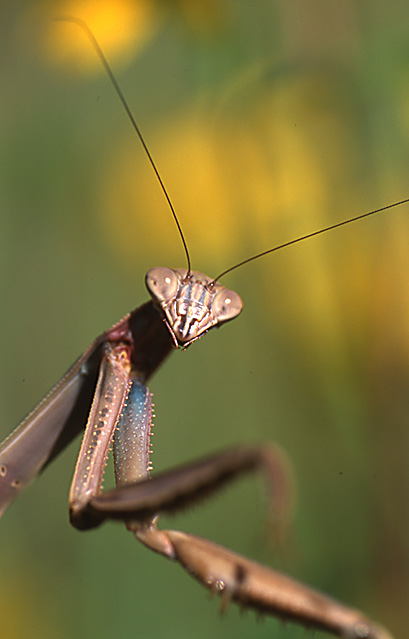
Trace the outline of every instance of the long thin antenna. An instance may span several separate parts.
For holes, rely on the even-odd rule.
[[[97,40],[91,30],[85,22],[78,18],[70,16],[65,16],[57,19],[57,21],[70,22],[75,24],[81,28],[87,35],[110,80],[126,112],[147,156],[159,183],[170,209],[181,239],[186,257],[188,270],[188,275],[191,271],[191,264],[189,252],[185,238],[180,224],[174,208],[164,184],[139,128],[129,106],[119,85]]]
[[[348,219],[343,221],[326,227],[314,232],[305,235],[272,248],[264,251],[242,261],[224,271],[213,281],[217,281],[228,273],[242,266],[260,258],[266,255],[313,237],[357,221],[362,219],[401,205],[409,202],[409,198],[402,200],[394,203]]]

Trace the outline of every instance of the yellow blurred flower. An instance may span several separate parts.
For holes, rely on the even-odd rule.
[[[199,270],[218,263],[220,268],[231,260],[230,256],[237,248],[238,237],[235,233],[236,222],[231,196],[222,170],[218,161],[218,148],[206,125],[206,121],[182,113],[177,116],[171,116],[166,121],[156,125],[154,138],[149,138],[149,145],[181,223],[192,253],[193,267]],[[101,194],[105,229],[111,245],[121,257],[133,261],[137,244],[141,252],[148,245],[162,248],[163,260],[172,259],[173,254],[180,261],[172,266],[184,266],[184,260],[180,241],[166,202],[144,154],[137,149],[137,139],[129,135],[125,141],[121,140],[109,163],[108,173],[100,182],[106,186]]]
[[[154,135],[149,137],[148,143],[178,214],[192,252],[194,268],[206,270],[209,263],[217,272],[249,256],[326,224],[325,206],[328,199],[329,181],[324,159],[313,153],[311,135],[296,126],[288,114],[293,111],[287,103],[301,99],[306,90],[304,86],[287,84],[274,93],[260,92],[249,107],[236,107],[240,97],[231,94],[229,100],[223,102],[223,109],[209,108],[211,96],[201,96],[201,106],[191,105],[186,112],[181,111],[156,124]],[[124,258],[133,259],[136,237],[148,237],[154,245],[164,244],[164,260],[173,249],[169,247],[169,230],[173,224],[164,199],[143,154],[137,152],[137,140],[130,135],[110,155],[108,174],[99,180],[104,186],[102,197],[106,233],[111,245]],[[322,126],[326,134],[339,137],[340,147],[334,169],[338,169],[343,147],[345,156],[350,152],[348,135],[340,123],[329,118]],[[174,245],[179,252],[179,243],[175,232]]]
[[[35,31],[39,48],[48,62],[86,72],[93,71],[101,66],[83,31],[72,23],[61,21],[61,19],[72,17],[84,21],[93,33],[107,58],[111,61],[119,57],[124,58],[130,57],[152,37],[158,23],[160,12],[154,11],[155,5],[149,0],[63,0],[52,2],[46,1],[31,5],[22,18],[20,24],[25,33]]]

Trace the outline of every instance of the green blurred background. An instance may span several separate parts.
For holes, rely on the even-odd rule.
[[[94,337],[147,298],[143,282],[145,270],[156,265],[185,266],[181,246],[162,195],[122,109],[83,34],[72,25],[53,23],[53,17],[70,14],[86,19],[105,50],[142,129],[176,207],[190,247],[194,268],[213,275],[247,256],[326,225],[409,196],[409,14],[406,0],[330,3],[326,0],[238,0],[43,2],[17,0],[0,8],[0,234],[1,330],[0,433],[4,437],[59,378]],[[281,551],[271,551],[265,532],[265,496],[260,478],[245,478],[206,505],[162,523],[208,537],[255,559],[277,567],[366,612],[403,638],[409,624],[409,288],[409,209],[408,205],[267,257],[228,276],[223,283],[241,293],[246,307],[240,319],[173,357],[151,382],[156,408],[153,466],[158,471],[238,442],[277,441],[292,459],[297,487],[295,517],[289,538]],[[2,519],[0,531],[0,613],[2,633],[10,639],[93,637],[235,637],[305,638],[305,630],[268,619],[261,625],[253,613],[242,616],[234,606],[222,618],[214,601],[178,567],[137,545],[121,525],[108,525],[87,534],[76,532],[67,522],[67,494],[78,448],[78,440],[28,489]]]

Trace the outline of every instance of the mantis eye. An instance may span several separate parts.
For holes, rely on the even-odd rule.
[[[212,310],[219,323],[222,323],[231,320],[239,315],[243,307],[243,303],[240,297],[236,292],[223,288],[215,294],[212,304]]]
[[[160,303],[167,302],[175,297],[179,284],[179,278],[177,274],[174,270],[164,267],[156,267],[149,270],[146,276],[145,281],[148,290],[152,297]]]

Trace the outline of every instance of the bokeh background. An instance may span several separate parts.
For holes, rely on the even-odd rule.
[[[85,19],[103,47],[141,127],[178,212],[191,251],[194,268],[213,275],[251,254],[360,213],[409,196],[409,14],[405,0],[329,3],[325,0],[126,0],[91,2],[16,0],[0,7],[0,281],[1,285],[0,432],[3,438],[47,391],[95,336],[146,299],[143,274],[154,265],[184,266],[181,245],[163,197],[121,107],[86,38],[74,25],[56,23],[53,18],[69,14]],[[282,251],[231,274],[223,283],[241,293],[246,307],[240,319],[203,339],[185,353],[176,353],[151,382],[156,408],[153,466],[157,471],[239,442],[278,441],[293,463],[297,495],[292,526],[283,548],[273,551],[265,533],[266,498],[260,478],[245,478],[206,504],[162,523],[211,538],[253,558],[279,568],[364,611],[390,628],[397,639],[406,636],[409,623],[409,206],[404,206]],[[67,493],[80,441],[76,442],[28,489],[2,519],[0,531],[0,613],[2,633],[9,638],[149,637],[304,638],[305,630],[268,619],[259,624],[253,612],[242,616],[233,605],[222,618],[216,602],[178,567],[137,545],[118,523],[84,534],[71,529],[67,520]]]

